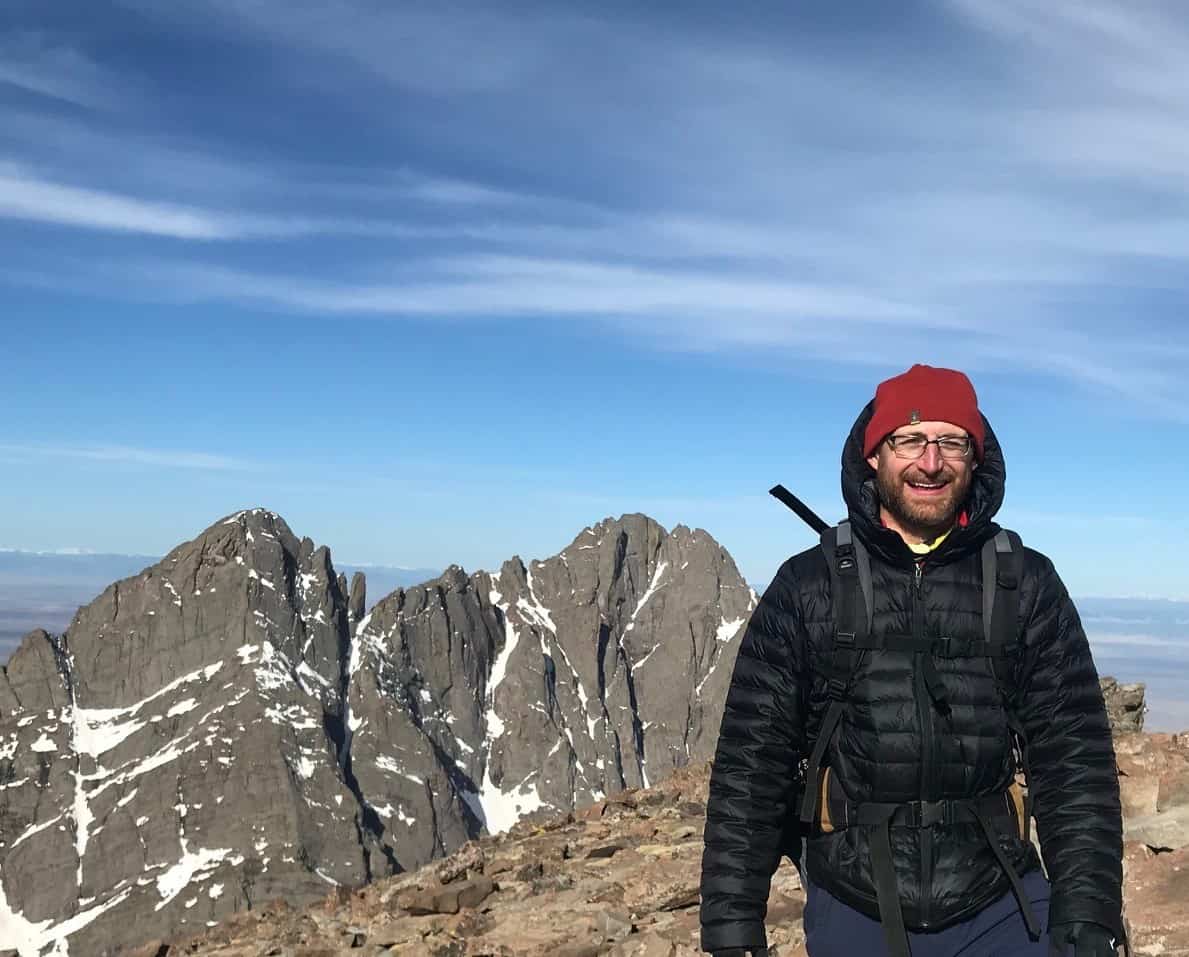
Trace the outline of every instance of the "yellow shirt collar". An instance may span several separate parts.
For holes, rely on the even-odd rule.
[[[921,555],[926,555],[939,547],[948,536],[952,530],[951,528],[931,542],[921,543],[906,543],[908,547],[914,554]]]

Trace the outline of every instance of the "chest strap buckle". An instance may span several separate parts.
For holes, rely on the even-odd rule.
[[[908,803],[909,813],[912,819],[908,822],[911,826],[926,827],[953,823],[952,802],[944,800],[938,801],[927,801],[921,800]]]

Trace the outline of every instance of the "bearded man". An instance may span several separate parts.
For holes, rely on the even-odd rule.
[[[823,543],[784,562],[750,619],[735,663],[710,783],[702,873],[702,947],[718,957],[766,953],[765,917],[771,876],[784,852],[798,865],[808,896],[803,918],[809,957],[886,954],[892,957],[1104,957],[1122,940],[1121,897],[1122,830],[1115,754],[1098,677],[1077,612],[1050,561],[993,522],[1005,490],[1003,453],[965,374],[917,365],[880,385],[850,432],[842,455],[842,484],[849,520],[823,533]],[[1035,819],[1045,870],[1029,837]]]

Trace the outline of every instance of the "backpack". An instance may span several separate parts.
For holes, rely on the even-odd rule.
[[[865,651],[887,649],[922,653],[920,660],[925,687],[937,711],[948,714],[949,705],[934,663],[934,657],[987,657],[1003,704],[1013,742],[1017,773],[1027,774],[1026,739],[1015,709],[1016,665],[1020,651],[1018,623],[1022,544],[1018,534],[1002,529],[982,547],[983,634],[977,638],[932,638],[922,635],[872,635],[873,593],[869,556],[847,521],[821,531],[821,546],[829,569],[835,630],[824,650],[829,703],[807,762],[797,824],[802,835],[816,824],[824,833],[848,826],[872,827],[871,852],[880,914],[893,954],[907,953],[907,942],[891,856],[890,825],[923,827],[961,820],[977,822],[1011,883],[1030,931],[1037,937],[1040,931],[1017,875],[995,837],[995,828],[1011,816],[1022,840],[1030,839],[1030,803],[1018,783],[1006,793],[970,799],[922,800],[900,804],[837,802],[832,796],[829,768],[822,767]]]

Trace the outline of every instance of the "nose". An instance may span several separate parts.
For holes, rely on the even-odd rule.
[[[931,473],[939,471],[942,467],[942,458],[938,447],[936,443],[931,443],[926,446],[921,458],[918,461],[918,465],[923,471]]]

